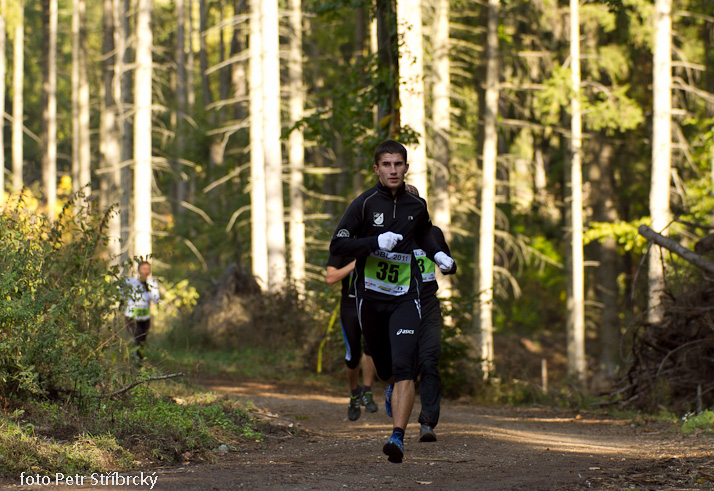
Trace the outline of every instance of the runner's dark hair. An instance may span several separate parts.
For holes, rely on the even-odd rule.
[[[138,264],[137,269],[139,269],[142,265],[146,264],[150,266],[150,264],[149,262],[145,260],[141,260]]]
[[[403,157],[405,164],[407,160],[407,151],[405,147],[400,143],[393,140],[387,140],[378,145],[375,150],[374,155],[374,159],[375,165],[379,165],[379,160],[382,155],[388,153],[399,154]]]

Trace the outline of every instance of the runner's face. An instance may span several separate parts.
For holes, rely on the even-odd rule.
[[[395,193],[398,188],[402,186],[404,179],[409,167],[400,154],[396,153],[385,153],[380,156],[378,162],[374,167],[375,172],[379,179],[380,183]]]
[[[139,273],[142,278],[147,278],[150,276],[151,272],[151,268],[149,264],[142,264],[139,268]]]

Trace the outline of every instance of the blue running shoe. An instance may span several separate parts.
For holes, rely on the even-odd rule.
[[[398,437],[393,434],[385,444],[383,448],[383,452],[388,456],[388,461],[394,463],[402,463],[403,459],[404,451],[403,441]]]
[[[385,408],[386,414],[390,417],[392,417],[392,396],[394,385],[393,387],[393,384],[385,387],[384,391],[385,395]]]

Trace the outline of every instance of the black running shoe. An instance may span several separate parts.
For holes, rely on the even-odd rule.
[[[420,429],[419,442],[433,442],[437,441],[437,439],[434,430],[430,425],[422,424]]]
[[[361,414],[360,403],[360,397],[355,395],[356,396],[350,396],[350,399],[347,413],[350,421],[355,421],[359,419]]]
[[[365,407],[365,411],[369,413],[373,413],[378,411],[378,407],[374,401],[371,391],[363,391],[360,398],[360,404]]]

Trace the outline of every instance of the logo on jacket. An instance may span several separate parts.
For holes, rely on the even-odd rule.
[[[399,329],[396,334],[398,336],[404,334],[414,334],[414,330],[403,329]]]
[[[336,237],[341,238],[346,238],[350,237],[350,232],[346,229],[341,229],[336,233]]]
[[[384,213],[380,212],[373,212],[373,218],[375,227],[376,226],[383,226],[384,222]]]

